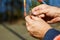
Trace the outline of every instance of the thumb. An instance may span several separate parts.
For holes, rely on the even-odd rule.
[[[31,16],[33,20],[40,20],[40,18],[35,16]]]
[[[60,21],[60,17],[57,17],[49,21],[46,22],[48,23],[55,23]]]
[[[48,13],[48,9],[40,8],[40,9],[36,11],[32,11],[32,14],[35,15],[39,15]]]
[[[33,20],[37,21],[41,21],[46,22],[41,18],[39,17],[31,16]]]

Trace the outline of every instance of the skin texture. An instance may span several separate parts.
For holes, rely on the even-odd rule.
[[[33,8],[32,11],[33,15],[34,15],[38,16],[42,18],[46,16],[45,15],[53,18],[54,19],[48,20],[46,21],[49,23],[55,23],[60,21],[60,8],[51,6],[44,4],[42,4],[38,6]],[[42,16],[42,14],[43,14],[43,15]]]
[[[26,24],[27,28],[31,35],[32,35],[38,38],[43,38],[46,32],[50,29],[51,29],[51,26],[42,19],[37,17],[32,16],[28,16],[24,19],[26,19]]]
[[[53,6],[49,6],[50,5],[43,4],[36,7],[35,7],[32,9],[32,13],[33,15],[29,15],[25,17],[25,20],[26,20],[26,26],[27,26],[27,29],[29,31],[30,34],[38,38],[43,38],[47,31],[52,28],[48,23],[54,23],[60,21],[60,8],[54,7]],[[44,19],[46,19],[46,15],[48,19],[49,19],[48,17],[51,17],[52,19],[51,20],[48,20],[46,21]],[[32,16],[35,15],[35,16]],[[43,18],[45,18],[43,19]]]

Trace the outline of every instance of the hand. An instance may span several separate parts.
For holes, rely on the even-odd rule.
[[[37,17],[31,16],[32,17],[28,16],[24,19],[26,20],[26,24],[27,28],[31,35],[32,35],[38,38],[43,38],[46,32],[50,29],[51,29],[51,26],[48,24],[42,19]]]
[[[54,23],[60,21],[60,8],[51,6],[45,4],[41,4],[43,5],[40,5],[32,9],[32,11],[33,15],[34,15],[38,16],[42,18],[46,16],[45,15],[53,18],[53,19],[46,21],[49,23]],[[49,19],[49,18],[48,17],[48,19]]]

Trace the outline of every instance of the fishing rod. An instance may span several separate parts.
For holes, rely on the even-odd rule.
[[[27,15],[26,10],[26,0],[24,0],[24,16],[26,16]]]
[[[26,11],[28,11],[26,9],[27,3],[26,5],[26,0],[24,0],[24,17],[26,17],[28,15]],[[29,15],[31,15],[31,13],[33,12],[29,11]],[[29,10],[31,10],[30,7]]]

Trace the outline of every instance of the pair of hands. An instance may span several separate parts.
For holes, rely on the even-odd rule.
[[[48,23],[54,23],[60,21],[60,8],[55,7],[44,4],[43,4],[41,5],[40,5],[32,9],[32,11],[33,15],[36,15],[34,16],[27,16],[25,17],[26,23],[27,28],[31,35],[32,35],[39,38],[43,38],[47,31],[52,28]],[[53,19],[45,21],[41,18],[44,18],[45,16],[45,15],[53,18]],[[49,19],[49,18],[48,17],[48,19]]]

